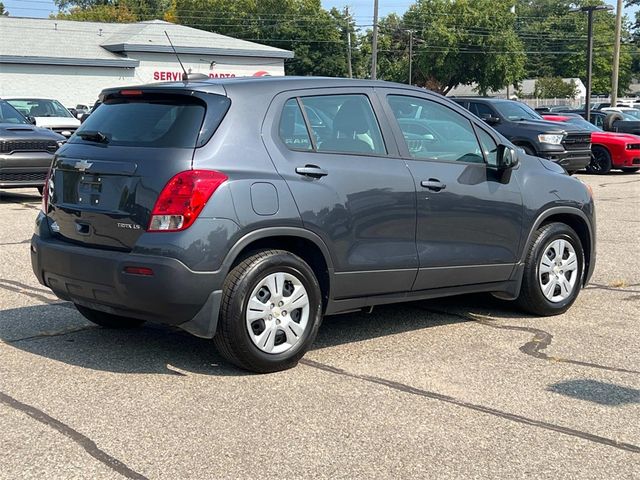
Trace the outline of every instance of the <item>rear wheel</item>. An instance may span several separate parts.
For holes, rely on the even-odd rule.
[[[320,287],[312,269],[300,258],[290,252],[279,250],[262,250],[247,258],[232,270],[225,281],[219,321],[214,343],[220,354],[232,363],[244,369],[260,373],[273,372],[293,367],[310,347],[314,340],[322,318],[322,304]]]
[[[639,167],[625,167],[621,169],[624,173],[634,173],[639,171],[640,169]]]
[[[590,164],[586,167],[587,173],[598,174],[605,174],[609,172],[612,168],[612,164],[611,157],[608,151],[604,148],[600,146],[593,146],[592,148]]]
[[[92,309],[76,304],[75,305],[76,308],[85,318],[93,323],[105,328],[116,329],[136,328],[146,322],[143,320],[120,316]]]
[[[581,242],[573,229],[562,223],[550,223],[539,228],[535,233],[527,254],[520,295],[516,301],[520,307],[529,312],[537,315],[548,316],[564,313],[575,301],[580,291],[584,261],[584,254]]]

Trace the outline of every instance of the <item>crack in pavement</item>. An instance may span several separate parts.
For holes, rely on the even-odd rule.
[[[632,179],[634,180],[630,180],[621,182],[612,182],[602,183],[598,185],[601,187],[605,187],[611,185],[620,185],[625,184],[636,183],[640,181],[640,179]]]
[[[553,356],[549,355],[543,351],[551,344],[553,337],[550,333],[540,329],[529,327],[506,325],[499,325],[493,318],[474,314],[466,315],[442,310],[419,307],[421,310],[433,313],[453,316],[468,321],[472,321],[491,328],[530,333],[534,335],[532,339],[518,349],[523,353],[538,359],[559,363],[563,363],[592,368],[621,373],[640,374],[640,371],[633,370],[619,367],[612,367],[593,363]]]
[[[91,456],[109,468],[127,478],[137,480],[148,480],[146,477],[130,468],[122,462],[99,448],[91,439],[69,426],[33,406],[25,404],[10,396],[0,391],[0,402],[13,409],[23,413],[35,420],[47,426],[52,428],[70,439],[85,450]]]
[[[31,240],[25,240],[17,242],[12,242],[0,243],[0,246],[7,246],[16,245],[27,244],[31,242]]]
[[[483,405],[471,403],[448,395],[416,388],[408,385],[379,377],[349,372],[343,369],[308,359],[301,359],[300,363],[309,367],[314,368],[330,373],[384,386],[402,392],[432,399],[501,418],[555,432],[631,452],[640,454],[640,446],[592,434],[578,430],[546,422],[507,412]]]
[[[45,332],[15,339],[8,340],[4,340],[3,343],[8,344],[13,344],[19,342],[39,339],[44,338],[63,336],[87,330],[95,329],[98,327],[92,326],[82,326],[56,332],[51,332],[49,333]]]
[[[586,290],[595,289],[611,291],[619,292],[636,293],[640,293],[640,290],[635,290],[623,287],[615,287],[607,285],[603,285],[594,283],[591,283],[582,289]],[[625,287],[635,287],[639,286],[639,284],[630,284]]]

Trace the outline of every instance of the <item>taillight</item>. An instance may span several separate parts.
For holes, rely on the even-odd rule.
[[[148,231],[178,231],[186,229],[193,224],[209,199],[220,185],[227,180],[227,176],[217,171],[205,170],[189,170],[177,174],[165,185],[158,198],[153,209]]]
[[[49,198],[49,190],[50,186],[49,185],[51,177],[51,168],[49,168],[43,187],[42,200],[42,209],[45,214],[47,214],[48,210]]]

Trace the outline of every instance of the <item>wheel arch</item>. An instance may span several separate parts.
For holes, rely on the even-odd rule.
[[[524,263],[526,254],[534,233],[542,226],[556,222],[563,223],[569,226],[575,231],[579,238],[583,248],[585,259],[585,264],[583,280],[583,287],[589,281],[595,265],[595,252],[594,248],[595,240],[593,229],[586,215],[581,210],[571,207],[554,207],[545,211],[538,216],[528,235],[527,240],[524,246],[521,262]]]
[[[243,260],[257,250],[270,249],[280,249],[289,251],[303,259],[315,273],[322,292],[324,308],[326,308],[330,298],[331,290],[331,282],[334,270],[329,250],[321,238],[309,230],[295,227],[271,227],[250,232],[238,240],[226,256],[221,270],[227,273]]]

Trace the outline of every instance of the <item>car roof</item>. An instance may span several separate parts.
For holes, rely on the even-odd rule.
[[[521,103],[514,100],[497,98],[485,97],[448,97],[455,101],[461,100],[466,101],[477,101],[489,103],[503,103],[512,102]]]
[[[245,77],[225,78],[197,79],[186,82],[182,81],[172,82],[161,82],[122,87],[107,88],[102,92],[113,92],[118,90],[135,89],[160,89],[164,88],[173,89],[182,89],[186,88],[216,93],[229,92],[235,90],[253,90],[256,94],[273,93],[280,91],[303,89],[366,87],[371,88],[400,88],[422,93],[428,93],[439,96],[440,94],[425,89],[404,84],[379,80],[357,79],[336,77],[276,76],[265,76],[261,77]]]

